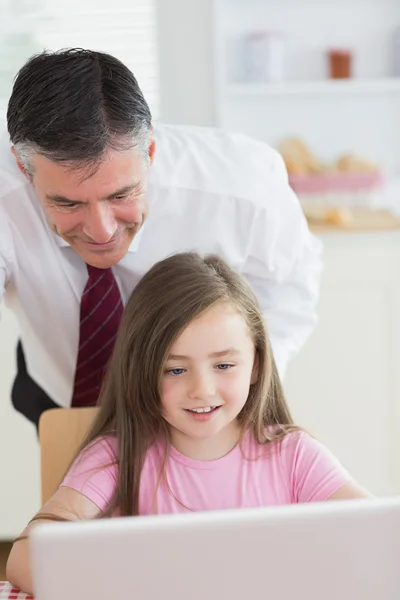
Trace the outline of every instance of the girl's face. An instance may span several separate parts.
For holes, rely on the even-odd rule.
[[[206,311],[189,324],[173,344],[165,364],[161,384],[161,398],[164,419],[170,424],[172,443],[181,453],[194,459],[205,460],[217,459],[230,451],[238,441],[240,432],[237,417],[244,405],[249,394],[250,384],[255,382],[257,377],[255,350],[250,331],[243,317],[229,303],[220,303]]]

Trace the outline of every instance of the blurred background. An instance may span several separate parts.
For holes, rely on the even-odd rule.
[[[29,56],[45,48],[80,46],[100,49],[114,54],[132,68],[150,104],[155,120],[179,124],[213,126],[240,131],[264,140],[280,150],[286,162],[293,186],[311,217],[320,217],[321,205],[368,206],[396,205],[399,187],[400,157],[398,100],[400,93],[400,4],[395,0],[303,0],[159,0],[115,0],[111,5],[105,1],[0,0],[0,115],[4,114],[14,75]],[[335,217],[344,220],[350,215],[343,211]]]
[[[352,155],[366,171],[375,166],[393,178],[400,169],[400,147],[396,136],[400,117],[396,108],[400,87],[400,4],[394,0],[340,0],[334,1],[257,0],[116,0],[111,4],[101,1],[0,0],[2,15],[0,26],[0,106],[4,112],[14,75],[29,56],[45,48],[54,49],[70,46],[97,48],[114,54],[132,68],[151,106],[155,118],[170,123],[215,126],[238,130],[260,138],[275,146],[293,138],[316,157],[314,168],[333,167],[341,157]],[[296,151],[289,147],[287,151],[289,163]],[[291,162],[294,171],[302,165]]]
[[[298,195],[311,228],[324,244],[324,265],[316,331],[289,367],[284,382],[291,406],[298,421],[327,443],[359,481],[378,495],[400,493],[400,314],[400,218],[400,0],[114,0],[110,3],[103,0],[0,0],[0,120],[4,118],[14,75],[29,56],[41,50],[77,46],[107,51],[124,61],[136,75],[156,120],[175,124],[219,127],[245,133],[263,140],[279,150],[286,164],[291,185]],[[16,536],[39,504],[39,455],[34,428],[12,410],[9,396],[14,370],[14,348],[18,333],[14,319],[4,308],[0,330],[0,540]]]

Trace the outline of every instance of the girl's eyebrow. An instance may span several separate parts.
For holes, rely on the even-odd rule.
[[[239,350],[232,347],[225,350],[214,352],[208,355],[209,358],[218,358],[220,357],[229,355],[230,356],[236,356],[241,353],[240,352]],[[190,360],[191,358],[190,356],[174,354],[170,354],[167,359],[168,360]]]

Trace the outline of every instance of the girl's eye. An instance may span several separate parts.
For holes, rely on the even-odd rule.
[[[223,363],[216,366],[218,370],[229,370],[234,365],[230,364]]]
[[[174,368],[176,369],[171,369],[167,370],[167,374],[176,375],[174,376],[180,375],[186,370],[182,368]]]

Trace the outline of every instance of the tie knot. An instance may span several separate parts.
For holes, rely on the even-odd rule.
[[[86,265],[88,273],[90,279],[96,279],[102,275],[107,275],[111,270],[112,269],[108,268],[103,269],[95,267],[86,263]]]

